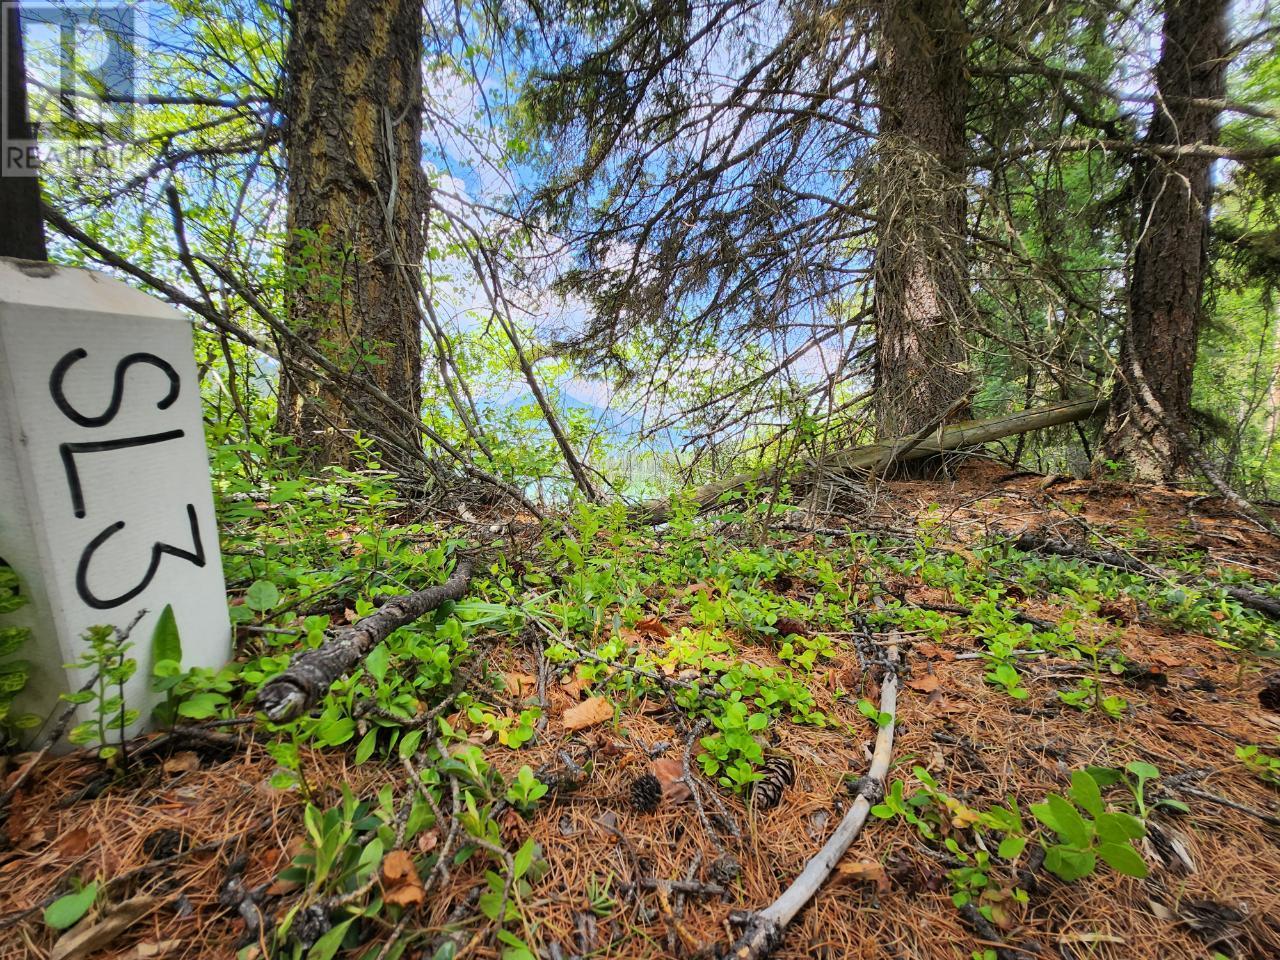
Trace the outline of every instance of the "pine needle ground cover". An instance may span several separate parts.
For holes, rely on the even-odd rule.
[[[1273,675],[1280,624],[1223,592],[1230,584],[1275,600],[1279,545],[1212,499],[1186,491],[1015,475],[968,465],[953,480],[885,483],[857,512],[832,517],[727,502],[705,517],[677,509],[664,527],[632,525],[622,508],[586,509],[546,525],[426,516],[375,472],[334,472],[319,480],[223,485],[220,506],[239,656],[220,673],[161,666],[153,680],[164,695],[158,730],[105,757],[91,748],[54,758],[10,757],[0,881],[0,957],[390,957],[710,957],[736,939],[734,923],[775,899],[823,843],[859,791],[880,726],[894,725],[893,765],[865,828],[775,950],[776,957],[1272,957],[1280,955],[1280,682]],[[394,633],[299,718],[275,724],[253,710],[256,693],[301,650],[315,648],[396,597],[444,581],[464,554],[475,568],[467,594]],[[1128,568],[1016,547],[1027,532],[1136,562]],[[878,695],[887,670],[901,682],[894,715],[881,711]],[[148,667],[147,637],[119,655]]]

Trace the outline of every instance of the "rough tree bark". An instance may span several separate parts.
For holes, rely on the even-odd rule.
[[[419,0],[388,0],[374,4],[327,0],[311,0],[290,5],[291,33],[286,56],[286,148],[288,168],[288,261],[294,286],[289,291],[290,326],[354,377],[366,378],[410,412],[421,409],[422,352],[416,284],[424,249],[424,223],[429,189],[421,167],[423,18]],[[345,463],[351,448],[343,433],[351,423],[339,390],[288,376],[291,347],[281,342],[280,426],[322,463]],[[419,444],[417,428],[385,415],[401,443]]]
[[[966,351],[961,335],[968,312],[967,267],[964,249],[965,55],[966,32],[960,0],[910,0],[884,3],[880,14],[877,82],[880,113],[877,176],[878,237],[874,268],[877,351],[875,404],[878,436],[891,437],[914,433],[935,418],[967,390]]]
[[[36,176],[17,176],[10,173],[7,158],[0,179],[0,255],[31,260],[48,260],[41,208],[39,180]],[[8,142],[22,141],[35,142],[36,134],[29,121],[26,92],[25,64],[18,3],[4,5],[3,9],[5,54],[4,96],[9,125],[4,138]]]
[[[1171,159],[1144,158],[1134,169],[1139,199],[1139,234],[1129,286],[1129,325],[1121,346],[1120,369],[1100,449],[1100,458],[1126,464],[1138,480],[1173,481],[1186,468],[1186,453],[1167,427],[1140,402],[1127,374],[1134,359],[1168,417],[1189,436],[1191,390],[1207,261],[1211,158],[1181,155]],[[1156,105],[1146,141],[1153,146],[1216,145],[1220,105],[1225,93],[1227,31],[1226,0],[1166,0],[1161,56],[1156,71]]]

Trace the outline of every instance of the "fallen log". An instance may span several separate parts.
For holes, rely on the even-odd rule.
[[[885,782],[891,763],[896,717],[898,647],[895,643],[887,648],[888,668],[882,681],[879,710],[890,717],[890,722],[879,728],[868,773],[859,782],[858,794],[831,836],[786,890],[772,904],[743,916],[743,931],[725,956],[734,960],[762,960],[778,947],[789,924],[826,881],[862,829],[873,805],[880,802],[884,796]]]
[[[1059,537],[1047,535],[1031,530],[1023,530],[1012,545],[1022,551],[1082,560],[1095,564],[1134,573],[1158,581],[1180,583],[1184,585],[1216,589],[1248,608],[1262,613],[1280,621],[1280,600],[1243,587],[1215,582],[1207,583],[1201,578],[1193,578],[1153,566],[1134,556],[1117,551],[1099,550],[1076,544]]]
[[[282,673],[263,686],[256,699],[256,706],[275,722],[287,721],[297,716],[320,700],[335,681],[358,666],[373,649],[395,630],[418,619],[448,601],[460,599],[466,591],[472,574],[471,560],[463,556],[445,583],[390,600],[376,612],[358,622],[318,648],[299,654]]]
[[[835,474],[854,474],[872,470],[883,464],[923,459],[942,453],[1036,430],[1083,420],[1105,410],[1107,400],[1094,397],[1019,412],[991,419],[966,421],[941,427],[925,439],[917,435],[889,439],[805,462],[800,473],[812,476]],[[744,472],[690,491],[700,510],[710,507],[724,494],[741,488],[750,483],[767,483],[777,478],[778,466]],[[670,519],[673,505],[669,499],[656,499],[639,504],[634,510],[634,515],[656,525]]]

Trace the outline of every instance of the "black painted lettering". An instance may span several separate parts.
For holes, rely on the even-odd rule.
[[[163,556],[168,555],[187,561],[198,567],[205,567],[206,560],[194,504],[187,503],[186,510],[189,521],[193,547],[190,551],[166,543],[156,542],[152,547],[149,565],[140,583],[115,598],[103,599],[94,594],[88,584],[89,567],[97,550],[113,536],[125,527],[124,521],[118,521],[110,525],[93,538],[82,553],[77,566],[76,587],[78,595],[90,607],[101,610],[112,609],[128,602],[144,591],[155,577]]]
[[[82,486],[78,469],[75,460],[77,454],[109,451],[164,442],[185,436],[185,430],[177,429],[156,434],[144,435],[106,441],[91,441],[62,443],[59,448],[72,501],[74,513],[77,518],[83,518],[86,513]]]
[[[143,352],[131,354],[121,359],[116,365],[111,398],[105,412],[96,416],[86,415],[75,409],[67,399],[62,385],[67,373],[74,364],[89,355],[83,348],[76,348],[63,356],[51,371],[49,387],[51,397],[62,413],[82,427],[99,427],[109,424],[118,413],[123,401],[125,376],[129,368],[136,364],[145,363],[156,367],[168,377],[169,387],[167,394],[156,403],[157,409],[165,410],[176,401],[180,391],[180,379],[175,369],[166,361],[152,354]]]

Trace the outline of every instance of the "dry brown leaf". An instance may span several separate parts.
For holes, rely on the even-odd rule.
[[[587,728],[609,720],[614,716],[614,705],[605,697],[593,696],[570,708],[565,711],[562,718],[563,729],[569,731]]]
[[[176,774],[197,771],[200,767],[200,757],[193,751],[183,751],[173,754],[164,761],[162,767],[164,774]]]
[[[886,893],[890,887],[890,880],[882,864],[872,860],[859,860],[857,861],[842,861],[837,864],[835,870],[838,877],[853,882],[874,883],[879,893]]]
[[[681,762],[674,758],[663,758],[655,761],[652,765],[652,772],[661,784],[663,799],[670,803],[681,803],[690,799],[692,794],[688,785],[683,779],[683,770]]]
[[[775,622],[774,626],[777,632],[777,636],[784,639],[789,636],[794,635],[804,638],[809,637],[809,630],[806,624],[795,618],[789,617],[779,617]]]
[[[520,672],[508,672],[503,674],[504,681],[506,688],[515,698],[520,699],[536,694],[537,678],[532,674]]]
[[[908,681],[907,686],[916,691],[922,693],[931,693],[937,690],[939,686],[939,680],[937,675],[931,673]]]
[[[561,685],[561,689],[572,699],[576,701],[581,699],[583,694],[589,685],[589,681],[576,677],[571,679],[566,679]]]
[[[397,849],[391,851],[384,856],[381,867],[383,880],[393,886],[408,882],[413,883],[419,883],[418,874],[412,858],[409,853],[403,850]]]
[[[499,824],[503,837],[512,842],[517,841],[524,828],[524,819],[520,813],[513,808],[509,807],[500,815]]]
[[[183,947],[184,941],[180,939],[170,939],[161,941],[142,941],[135,945],[133,951],[125,955],[124,960],[157,960],[177,952]]]
[[[417,843],[419,849],[422,854],[430,853],[438,844],[440,839],[439,829],[432,829],[419,835]]]
[[[406,906],[423,903],[425,899],[425,892],[421,884],[405,884],[389,890],[384,893],[384,903],[400,906]]]
[[[391,851],[384,856],[381,867],[384,890],[384,902],[400,906],[424,903],[425,893],[415,865],[412,858],[408,852],[398,849]]]
[[[296,891],[302,886],[300,881],[285,879],[276,879],[266,888],[265,895],[273,897],[287,895]]]
[[[955,660],[955,653],[928,642],[918,642],[912,645],[912,651],[916,654],[930,660],[940,660],[946,662],[951,662]]]
[[[643,634],[648,634],[662,639],[666,639],[672,637],[673,633],[661,620],[656,617],[645,617],[636,622],[635,630]]]
[[[84,854],[94,843],[94,836],[87,828],[81,827],[69,831],[58,838],[54,845],[60,855],[68,857],[78,857]]]

